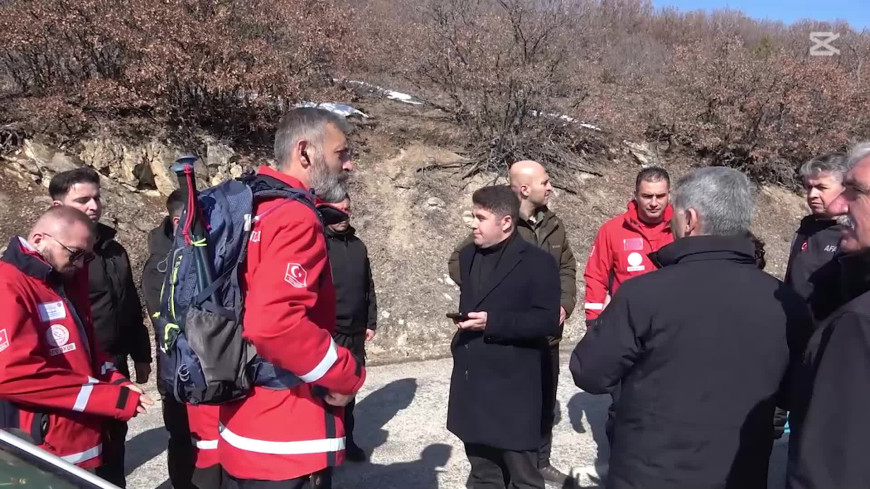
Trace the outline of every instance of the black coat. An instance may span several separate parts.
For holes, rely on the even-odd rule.
[[[838,281],[839,267],[835,259],[839,254],[839,244],[843,227],[832,220],[820,219],[811,215],[803,218],[793,241],[785,278],[785,282],[807,301],[817,322],[821,322],[841,304],[837,287],[829,286]]]
[[[867,417],[870,409],[870,310],[870,251],[842,258],[846,297],[854,297],[819,326],[810,340],[796,378],[790,418],[792,429],[789,447],[788,488],[793,489],[870,488],[870,465],[866,460],[870,447],[870,424]]]
[[[160,296],[168,266],[168,256],[172,247],[174,234],[171,217],[166,217],[161,224],[149,232],[149,255],[143,267],[141,284],[148,314],[152,316],[159,310],[160,302]]]
[[[496,269],[479,293],[470,272],[477,250],[473,244],[460,251],[461,284],[460,312],[487,312],[487,326],[483,332],[456,331],[451,347],[454,360],[448,410],[448,429],[464,442],[481,444],[504,449],[520,451],[538,449],[542,438],[542,364],[547,346],[547,337],[555,335],[559,328],[560,286],[558,265],[553,257],[514,234],[504,251]]]
[[[651,256],[663,269],[624,282],[595,325],[578,344],[569,365],[576,385],[593,394],[604,394],[621,383],[621,393],[615,405],[615,420],[607,488],[685,489],[722,488],[747,489],[766,487],[773,434],[774,405],[782,393],[790,360],[796,361],[812,322],[803,300],[789,287],[756,267],[753,244],[748,238],[703,236],[680,239]]]
[[[95,332],[98,343],[102,350],[117,357],[130,355],[135,362],[151,362],[151,347],[147,328],[144,321],[141,303],[134,282],[129,259],[126,250],[114,238],[117,231],[102,224],[98,224],[97,241],[94,247],[95,259],[89,264],[89,297],[92,309]]]
[[[327,229],[327,245],[330,265],[336,293],[336,331],[348,335],[364,334],[366,329],[377,329],[377,306],[375,290],[366,245],[355,235],[355,231],[351,226],[346,233],[336,233]]]

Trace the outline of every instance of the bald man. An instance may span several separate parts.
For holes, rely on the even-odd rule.
[[[520,200],[520,218],[516,229],[524,239],[552,255],[559,265],[560,273],[560,332],[557,336],[549,338],[550,347],[546,361],[551,367],[545,370],[544,386],[545,390],[542,426],[544,434],[539,454],[539,467],[545,480],[561,487],[568,482],[568,476],[551,465],[552,429],[555,421],[556,393],[559,371],[559,345],[564,322],[573,312],[576,302],[576,261],[570,246],[564,224],[547,206],[553,189],[548,173],[541,163],[524,159],[513,164],[509,171],[510,187]],[[450,277],[455,283],[460,284],[459,251],[473,241],[473,235],[469,235],[453,252],[448,263]]]
[[[101,464],[103,424],[109,419],[127,420],[144,411],[152,401],[116,369],[109,356],[100,351],[95,340],[88,295],[86,265],[93,257],[95,225],[83,212],[70,207],[54,207],[41,216],[26,238],[13,237],[0,261],[0,308],[4,317],[0,332],[0,427],[22,432],[41,448],[85,469],[94,469]]]

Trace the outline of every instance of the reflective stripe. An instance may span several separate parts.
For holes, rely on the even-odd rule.
[[[84,411],[88,402],[90,396],[93,389],[93,384],[97,384],[99,381],[91,377],[88,377],[88,383],[83,385],[80,390],[73,407],[73,411],[82,412]]]
[[[300,379],[307,383],[315,382],[324,376],[327,372],[338,359],[336,345],[333,339],[330,339],[330,344],[328,350],[318,365],[312,370],[309,373],[299,376]]]
[[[105,375],[107,372],[112,371],[117,371],[117,370],[114,363],[113,362],[109,362],[107,361],[102,365],[100,369],[101,375]]]
[[[279,442],[259,440],[243,437],[232,432],[220,423],[219,428],[221,437],[232,446],[242,450],[259,453],[282,455],[293,455],[336,452],[345,449],[345,437],[287,442]]]
[[[585,309],[590,310],[603,310],[604,308],[604,304],[602,303],[585,303]]]
[[[82,452],[65,456],[61,456],[60,458],[69,463],[75,464],[79,464],[85,462],[94,458],[100,456],[102,448],[102,444],[98,444],[98,445]]]
[[[217,449],[218,445],[218,440],[200,440],[195,437],[191,437],[193,444],[199,449],[206,450]]]

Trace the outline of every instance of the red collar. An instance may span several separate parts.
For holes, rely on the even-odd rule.
[[[302,189],[308,191],[309,187],[296,178],[276,170],[266,165],[261,165],[257,172],[260,175],[268,176],[284,183],[291,187]]]

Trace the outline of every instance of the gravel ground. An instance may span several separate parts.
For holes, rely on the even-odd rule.
[[[445,429],[449,379],[452,363],[451,359],[395,364],[369,368],[367,383],[358,398],[356,440],[372,457],[367,464],[346,464],[337,470],[334,484],[335,488],[410,489],[464,489],[469,467],[460,442]],[[603,429],[609,397],[589,395],[573,386],[567,366],[569,350],[563,350],[559,391],[560,417],[554,436],[553,464],[563,470],[593,465],[599,455],[606,460],[607,450]],[[135,418],[130,424],[127,446],[128,488],[133,489],[170,489],[166,466],[166,436],[159,407],[146,415]],[[770,489],[779,489],[783,487],[787,439],[777,441],[772,459]],[[594,483],[583,477],[579,482],[581,487],[595,487]],[[148,390],[156,397],[153,381]]]

